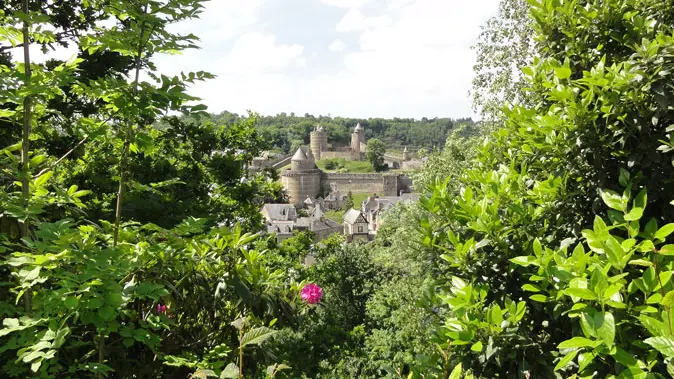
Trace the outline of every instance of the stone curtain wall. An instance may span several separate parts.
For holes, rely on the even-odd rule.
[[[348,160],[359,160],[360,158],[360,154],[358,154],[350,150],[348,151],[327,151],[321,152],[321,159],[329,159],[342,158]]]
[[[336,184],[339,191],[344,194],[350,191],[354,193],[366,193],[371,194],[375,193],[380,196],[397,196],[400,190],[407,190],[411,183],[411,179],[403,175],[371,174],[351,174],[329,173],[324,173],[322,177],[322,183],[324,192],[329,193],[331,183]]]
[[[335,183],[339,191],[343,194],[345,194],[350,191],[354,193],[366,193],[370,194],[375,193],[383,196],[384,188],[383,178],[381,174],[350,174],[328,173],[324,173],[323,180],[322,179],[324,191],[329,192],[331,183]]]

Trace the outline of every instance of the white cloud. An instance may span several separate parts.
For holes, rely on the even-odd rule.
[[[337,52],[337,53],[346,51],[347,47],[345,43],[340,39],[336,39],[329,45],[328,49],[332,52]]]
[[[475,56],[470,47],[475,41],[485,20],[497,10],[497,0],[476,0],[468,3],[451,0],[394,0],[389,5],[388,12],[377,17],[393,17],[395,22],[366,26],[352,15],[351,29],[360,29],[360,51],[351,52],[345,56],[343,71],[333,77],[326,76],[316,79],[308,86],[319,88],[329,88],[329,91],[315,91],[315,95],[326,99],[325,105],[334,114],[345,114],[401,116],[436,116],[449,115],[455,117],[472,115],[468,93],[471,86],[472,72]]]
[[[468,94],[471,85],[474,54],[469,48],[480,32],[479,26],[496,11],[498,0],[474,0],[468,4],[454,0],[391,0],[378,8],[368,7],[368,18],[359,10],[350,9],[340,21],[341,26],[335,29],[353,31],[358,37],[356,47],[351,44],[336,72],[321,66],[321,59],[331,59],[311,51],[306,52],[311,62],[309,74],[302,71],[298,74],[285,68],[301,64],[305,58],[303,49],[298,45],[279,44],[272,36],[258,33],[241,38],[229,57],[218,64],[219,79],[195,86],[193,94],[204,97],[212,111],[228,110],[241,113],[250,108],[266,115],[287,112],[338,115],[356,117],[464,117],[472,115]],[[329,44],[329,51],[346,52],[346,43],[340,37]],[[353,8],[362,5],[359,1],[338,2],[344,8]],[[334,5],[338,0],[322,0]],[[323,34],[330,35],[328,24]]]
[[[371,0],[321,0],[321,2],[327,5],[340,8],[344,8],[348,9],[353,8],[360,8],[367,4],[371,2]]]
[[[366,17],[357,9],[350,9],[338,23],[335,31],[344,33],[362,31],[371,28],[376,28],[390,25],[392,22],[391,18],[387,15],[371,17]]]
[[[217,73],[228,74],[257,74],[277,71],[287,67],[294,63],[303,65],[307,62],[302,59],[303,46],[297,44],[289,45],[276,43],[276,37],[272,35],[266,35],[256,32],[252,32],[241,36],[235,43],[229,55],[220,62]]]

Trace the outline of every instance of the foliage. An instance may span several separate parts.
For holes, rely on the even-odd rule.
[[[462,172],[471,165],[475,157],[478,145],[482,140],[485,130],[482,129],[482,125],[465,124],[459,126],[448,135],[443,151],[435,151],[429,155],[423,169],[413,173],[414,182],[416,187],[421,188],[428,188],[437,181],[448,181],[448,185],[454,186],[453,190],[457,191]]]
[[[364,127],[366,139],[378,138],[391,147],[395,147],[401,150],[404,146],[419,147],[423,146],[431,148],[436,147],[446,139],[448,133],[456,123],[472,123],[472,119],[424,118],[420,120],[395,118],[391,119],[374,118],[368,119],[359,119],[323,116],[315,116],[308,114],[301,116],[293,114],[280,113],[274,116],[263,116],[258,119],[257,130],[271,145],[275,150],[287,153],[293,153],[300,146],[309,144],[310,133],[316,125],[322,125],[327,132],[329,142],[334,146],[349,146],[351,141],[351,134],[355,126],[359,123]],[[225,125],[235,124],[242,116],[227,112],[209,116],[214,123]]]
[[[366,154],[367,158],[375,169],[377,171],[381,171],[385,168],[384,159],[384,155],[386,152],[386,144],[379,139],[373,138],[375,139],[370,139],[367,143]]]
[[[523,71],[527,82],[526,101],[505,111],[505,125],[479,147],[474,161],[460,172],[458,186],[447,181],[432,185],[422,207],[429,213],[419,223],[425,244],[447,262],[444,282],[438,288],[445,312],[443,325],[436,329],[436,341],[447,353],[430,368],[442,366],[444,375],[459,362],[479,377],[585,377],[595,371],[599,377],[664,377],[668,356],[662,339],[667,329],[647,328],[638,320],[647,314],[658,322],[667,321],[666,305],[659,301],[670,289],[668,258],[658,251],[667,250],[666,226],[659,241],[653,238],[659,226],[671,223],[672,164],[670,148],[672,114],[669,89],[662,86],[672,72],[671,13],[663,12],[663,3],[653,1],[637,2],[624,1],[572,3],[530,2],[532,26],[540,52]],[[645,188],[658,188],[652,196],[645,197]],[[664,290],[647,303],[655,288]],[[629,208],[631,190],[639,193]],[[634,284],[643,279],[654,287]],[[595,215],[608,214],[608,222]]]
[[[504,104],[511,104],[527,102],[527,97],[524,92],[527,83],[521,72],[521,68],[530,65],[537,52],[537,47],[532,21],[528,16],[529,10],[529,2],[522,0],[500,0],[498,14],[490,18],[483,26],[477,42],[473,47],[477,54],[471,92],[474,108],[482,117],[484,127],[489,127],[503,119],[502,108]]]
[[[324,159],[316,161],[316,165],[320,168],[325,171],[332,171],[348,173],[366,173],[373,172],[374,168],[370,162],[366,161],[361,161],[347,160],[343,158],[334,158],[330,159]]]

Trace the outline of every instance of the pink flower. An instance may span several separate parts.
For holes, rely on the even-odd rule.
[[[309,304],[315,304],[319,302],[323,294],[321,287],[313,283],[310,283],[302,288],[301,293],[301,298]]]
[[[166,306],[161,304],[157,304],[157,312],[160,313],[165,313],[167,312],[167,308]]]

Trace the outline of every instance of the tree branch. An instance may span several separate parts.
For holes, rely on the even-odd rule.
[[[40,172],[33,176],[33,179],[35,179],[57,166],[60,162],[66,158],[80,146],[88,139],[88,136],[85,136],[84,138],[77,143],[77,145],[72,148],[61,157],[54,163],[47,168],[44,169],[40,171]]]

